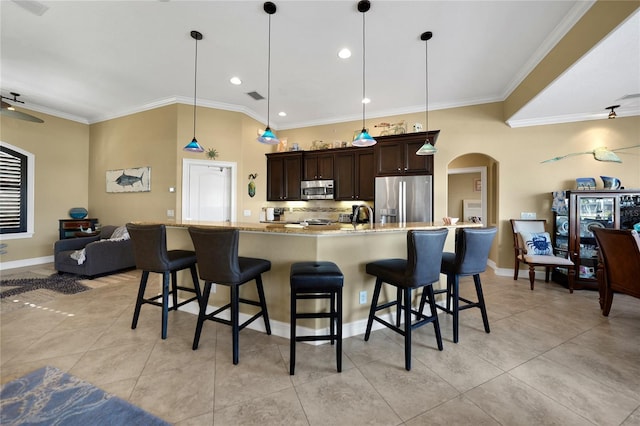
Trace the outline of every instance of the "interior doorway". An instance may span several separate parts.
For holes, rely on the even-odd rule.
[[[448,205],[447,212],[447,216],[452,217],[459,217],[461,221],[469,221],[473,218],[479,218],[483,226],[487,226],[488,221],[487,210],[487,168],[484,166],[473,167],[457,168],[448,170],[448,194],[447,199]]]
[[[183,159],[182,198],[182,220],[223,222],[235,220],[237,207],[236,195],[237,177],[237,163],[206,160]]]

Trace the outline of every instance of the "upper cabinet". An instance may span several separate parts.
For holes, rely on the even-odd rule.
[[[372,148],[348,148],[336,151],[334,155],[334,175],[335,187],[334,192],[336,200],[350,201],[351,200],[373,200],[375,195],[374,190],[375,179],[374,164],[374,152]]]
[[[291,152],[289,153],[283,153],[267,154],[267,201],[290,201],[301,200],[302,162],[303,152]]]
[[[377,176],[420,175],[426,174],[433,175],[433,155],[421,156],[415,154],[425,142],[428,137],[432,144],[434,145],[440,130],[435,131],[423,132],[386,136],[376,137],[377,143],[374,147],[375,172]]]
[[[319,152],[306,152],[303,156],[303,180],[309,180],[334,179],[334,157],[333,153]]]

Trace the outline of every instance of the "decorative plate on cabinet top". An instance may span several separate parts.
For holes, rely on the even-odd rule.
[[[576,183],[578,191],[579,190],[591,190],[595,189],[596,185],[596,183],[595,178],[576,178]]]

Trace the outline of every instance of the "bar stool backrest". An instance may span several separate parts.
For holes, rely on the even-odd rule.
[[[239,263],[238,249],[239,241],[239,231],[236,229],[214,229],[193,227],[189,227],[189,232],[194,245],[197,259],[200,278],[206,281],[223,284],[238,284],[241,280],[241,271]]]
[[[406,282],[409,287],[418,287],[431,284],[439,280],[441,259],[448,231],[446,228],[434,230],[411,230],[407,232],[407,257]]]
[[[141,270],[160,273],[170,269],[166,241],[166,230],[165,225],[159,224],[160,225],[151,224],[147,225],[128,223],[126,226],[131,238],[132,242],[136,267]]]
[[[458,275],[475,275],[485,271],[490,250],[497,231],[496,227],[487,227],[485,228],[459,228],[456,237],[456,257],[455,270]]]

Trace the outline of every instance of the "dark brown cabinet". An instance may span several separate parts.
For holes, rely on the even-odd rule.
[[[575,267],[575,289],[598,289],[597,281],[598,249],[592,229],[596,227],[619,229],[633,229],[633,225],[640,222],[640,192],[636,190],[572,190],[565,193],[565,205],[559,208],[555,215],[555,224],[552,239],[556,254],[565,257],[571,252]],[[556,267],[552,275],[552,280],[566,286],[568,270]]]
[[[97,218],[87,218],[83,219],[59,219],[59,238],[60,240],[68,238],[72,238],[80,236],[85,236],[80,232],[90,229],[95,230],[96,226],[99,221]],[[94,233],[87,233],[86,236],[92,235]]]
[[[331,153],[305,153],[303,156],[303,180],[334,179],[334,174],[333,170],[334,166],[334,155]]]
[[[432,144],[435,144],[439,130],[435,131],[423,132],[389,136],[383,136],[376,138],[377,143],[374,147],[375,169],[376,176],[420,175],[433,175],[433,156],[420,156],[415,154],[425,142],[428,135]]]
[[[266,154],[267,158],[267,201],[292,201],[301,199],[300,187],[300,183],[302,179],[302,166],[303,152],[297,152],[293,153],[284,153]]]
[[[334,161],[335,199],[344,201],[353,200],[373,200],[375,196],[374,191],[375,176],[374,163],[374,152],[372,148],[349,148],[345,149],[341,149],[334,154]]]

